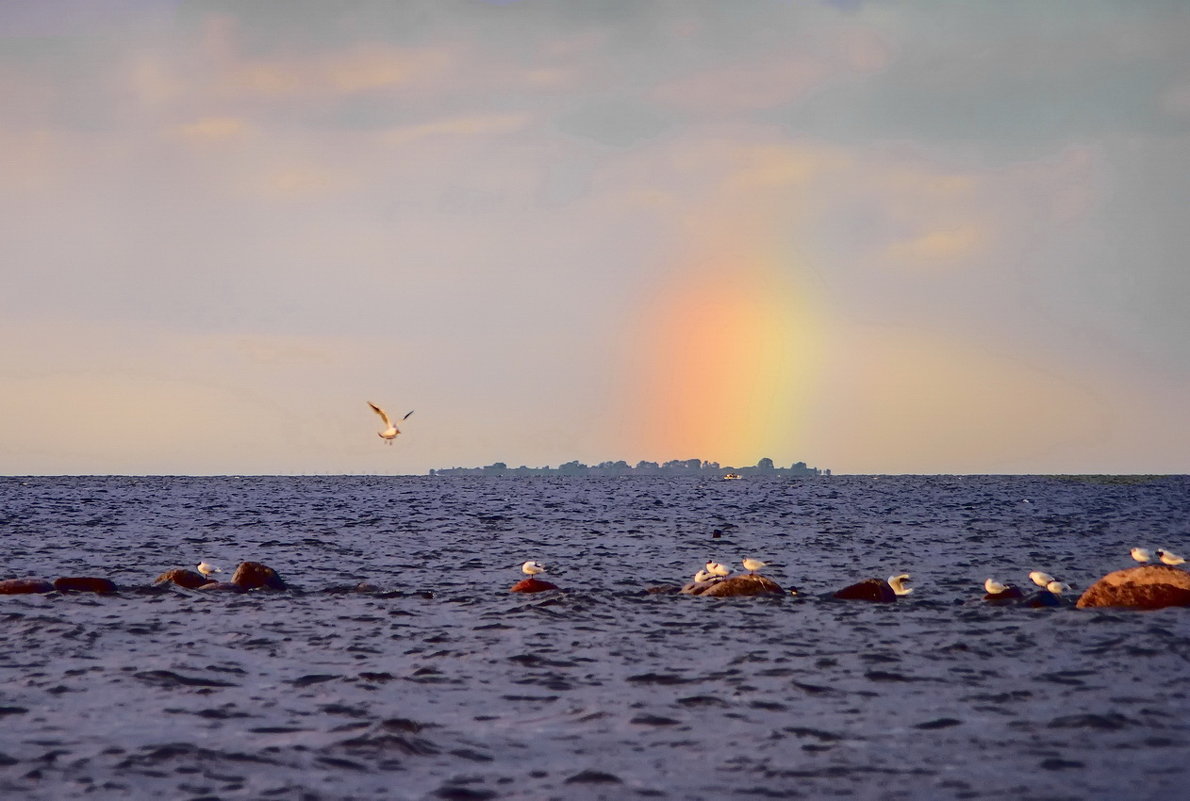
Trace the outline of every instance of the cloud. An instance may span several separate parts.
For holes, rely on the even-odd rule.
[[[382,134],[381,141],[388,146],[402,146],[422,138],[440,136],[478,137],[497,136],[516,132],[525,128],[530,123],[530,116],[523,114],[495,114],[452,117],[424,122],[416,125],[399,126],[388,130]]]

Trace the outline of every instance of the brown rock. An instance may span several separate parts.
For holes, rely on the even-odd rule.
[[[879,579],[869,579],[846,587],[834,593],[833,597],[837,599],[856,600],[861,600],[873,602],[896,602],[897,596],[887,581]]]
[[[60,592],[68,591],[79,592],[87,592],[105,594],[115,593],[117,589],[115,583],[105,578],[85,577],[61,577],[54,580],[53,585],[54,589]]]
[[[1172,606],[1190,606],[1190,572],[1163,565],[1143,565],[1109,573],[1089,587],[1077,601],[1076,606],[1080,608],[1097,607],[1129,607],[1147,609],[1154,609]]]
[[[50,582],[40,579],[10,579],[0,581],[0,594],[17,594],[46,593],[54,591],[54,586]]]
[[[259,562],[245,561],[237,567],[231,579],[232,583],[246,590],[265,588],[277,590],[285,590],[289,589],[288,585],[282,580],[275,570]]]
[[[156,578],[153,583],[157,585],[172,583],[187,589],[197,589],[211,582],[211,580],[192,570],[175,568],[167,571]]]
[[[785,591],[771,579],[757,574],[746,574],[735,576],[731,576],[717,582],[703,582],[711,585],[699,594],[704,597],[728,597],[753,596],[775,594],[784,595]]]
[[[517,582],[511,587],[509,592],[532,593],[558,589],[558,587],[550,582],[530,577]]]

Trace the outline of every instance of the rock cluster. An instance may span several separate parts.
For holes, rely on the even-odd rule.
[[[56,592],[87,592],[105,594],[113,593],[117,591],[116,585],[108,579],[95,577],[59,577],[52,582],[41,579],[12,579],[0,581],[0,595],[7,594],[28,594]]]
[[[229,582],[215,581],[192,570],[175,568],[167,571],[156,578],[154,584],[159,586],[171,583],[184,588],[207,591],[243,592],[260,589],[285,590],[291,589],[275,570],[259,562],[246,561],[239,564]]]

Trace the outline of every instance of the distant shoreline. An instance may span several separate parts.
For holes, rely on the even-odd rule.
[[[483,467],[431,469],[428,474],[435,477],[468,476],[488,476],[511,477],[534,476],[578,476],[601,477],[636,476],[697,476],[723,478],[730,475],[741,478],[749,476],[780,477],[822,477],[832,475],[830,470],[807,466],[805,462],[797,462],[787,467],[777,467],[769,458],[763,458],[756,465],[743,467],[723,466],[718,463],[699,460],[673,460],[662,463],[642,461],[633,466],[624,461],[604,462],[591,466],[575,461],[568,462],[555,467],[534,467],[522,466],[511,468],[504,462],[497,462]]]

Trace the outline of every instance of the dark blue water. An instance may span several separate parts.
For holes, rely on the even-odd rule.
[[[1039,477],[839,477],[805,480],[376,478],[0,478],[1,578],[104,574],[125,588],[119,595],[0,596],[0,798],[338,799],[853,798],[1178,798],[1190,780],[1190,609],[1149,612],[988,607],[979,601],[986,576],[1023,584],[1029,570],[1044,569],[1081,589],[1106,572],[1128,566],[1132,544],[1190,552],[1190,479],[1080,480]],[[233,595],[141,589],[166,568],[192,566],[202,558],[231,567],[245,558],[267,562],[303,593]],[[745,555],[777,563],[765,572],[799,598],[713,599],[644,593],[649,586],[685,583],[708,558],[736,564]],[[828,600],[820,596],[858,579],[912,573],[915,592],[892,606]],[[524,597],[506,592],[526,559],[546,561],[563,592]]]

